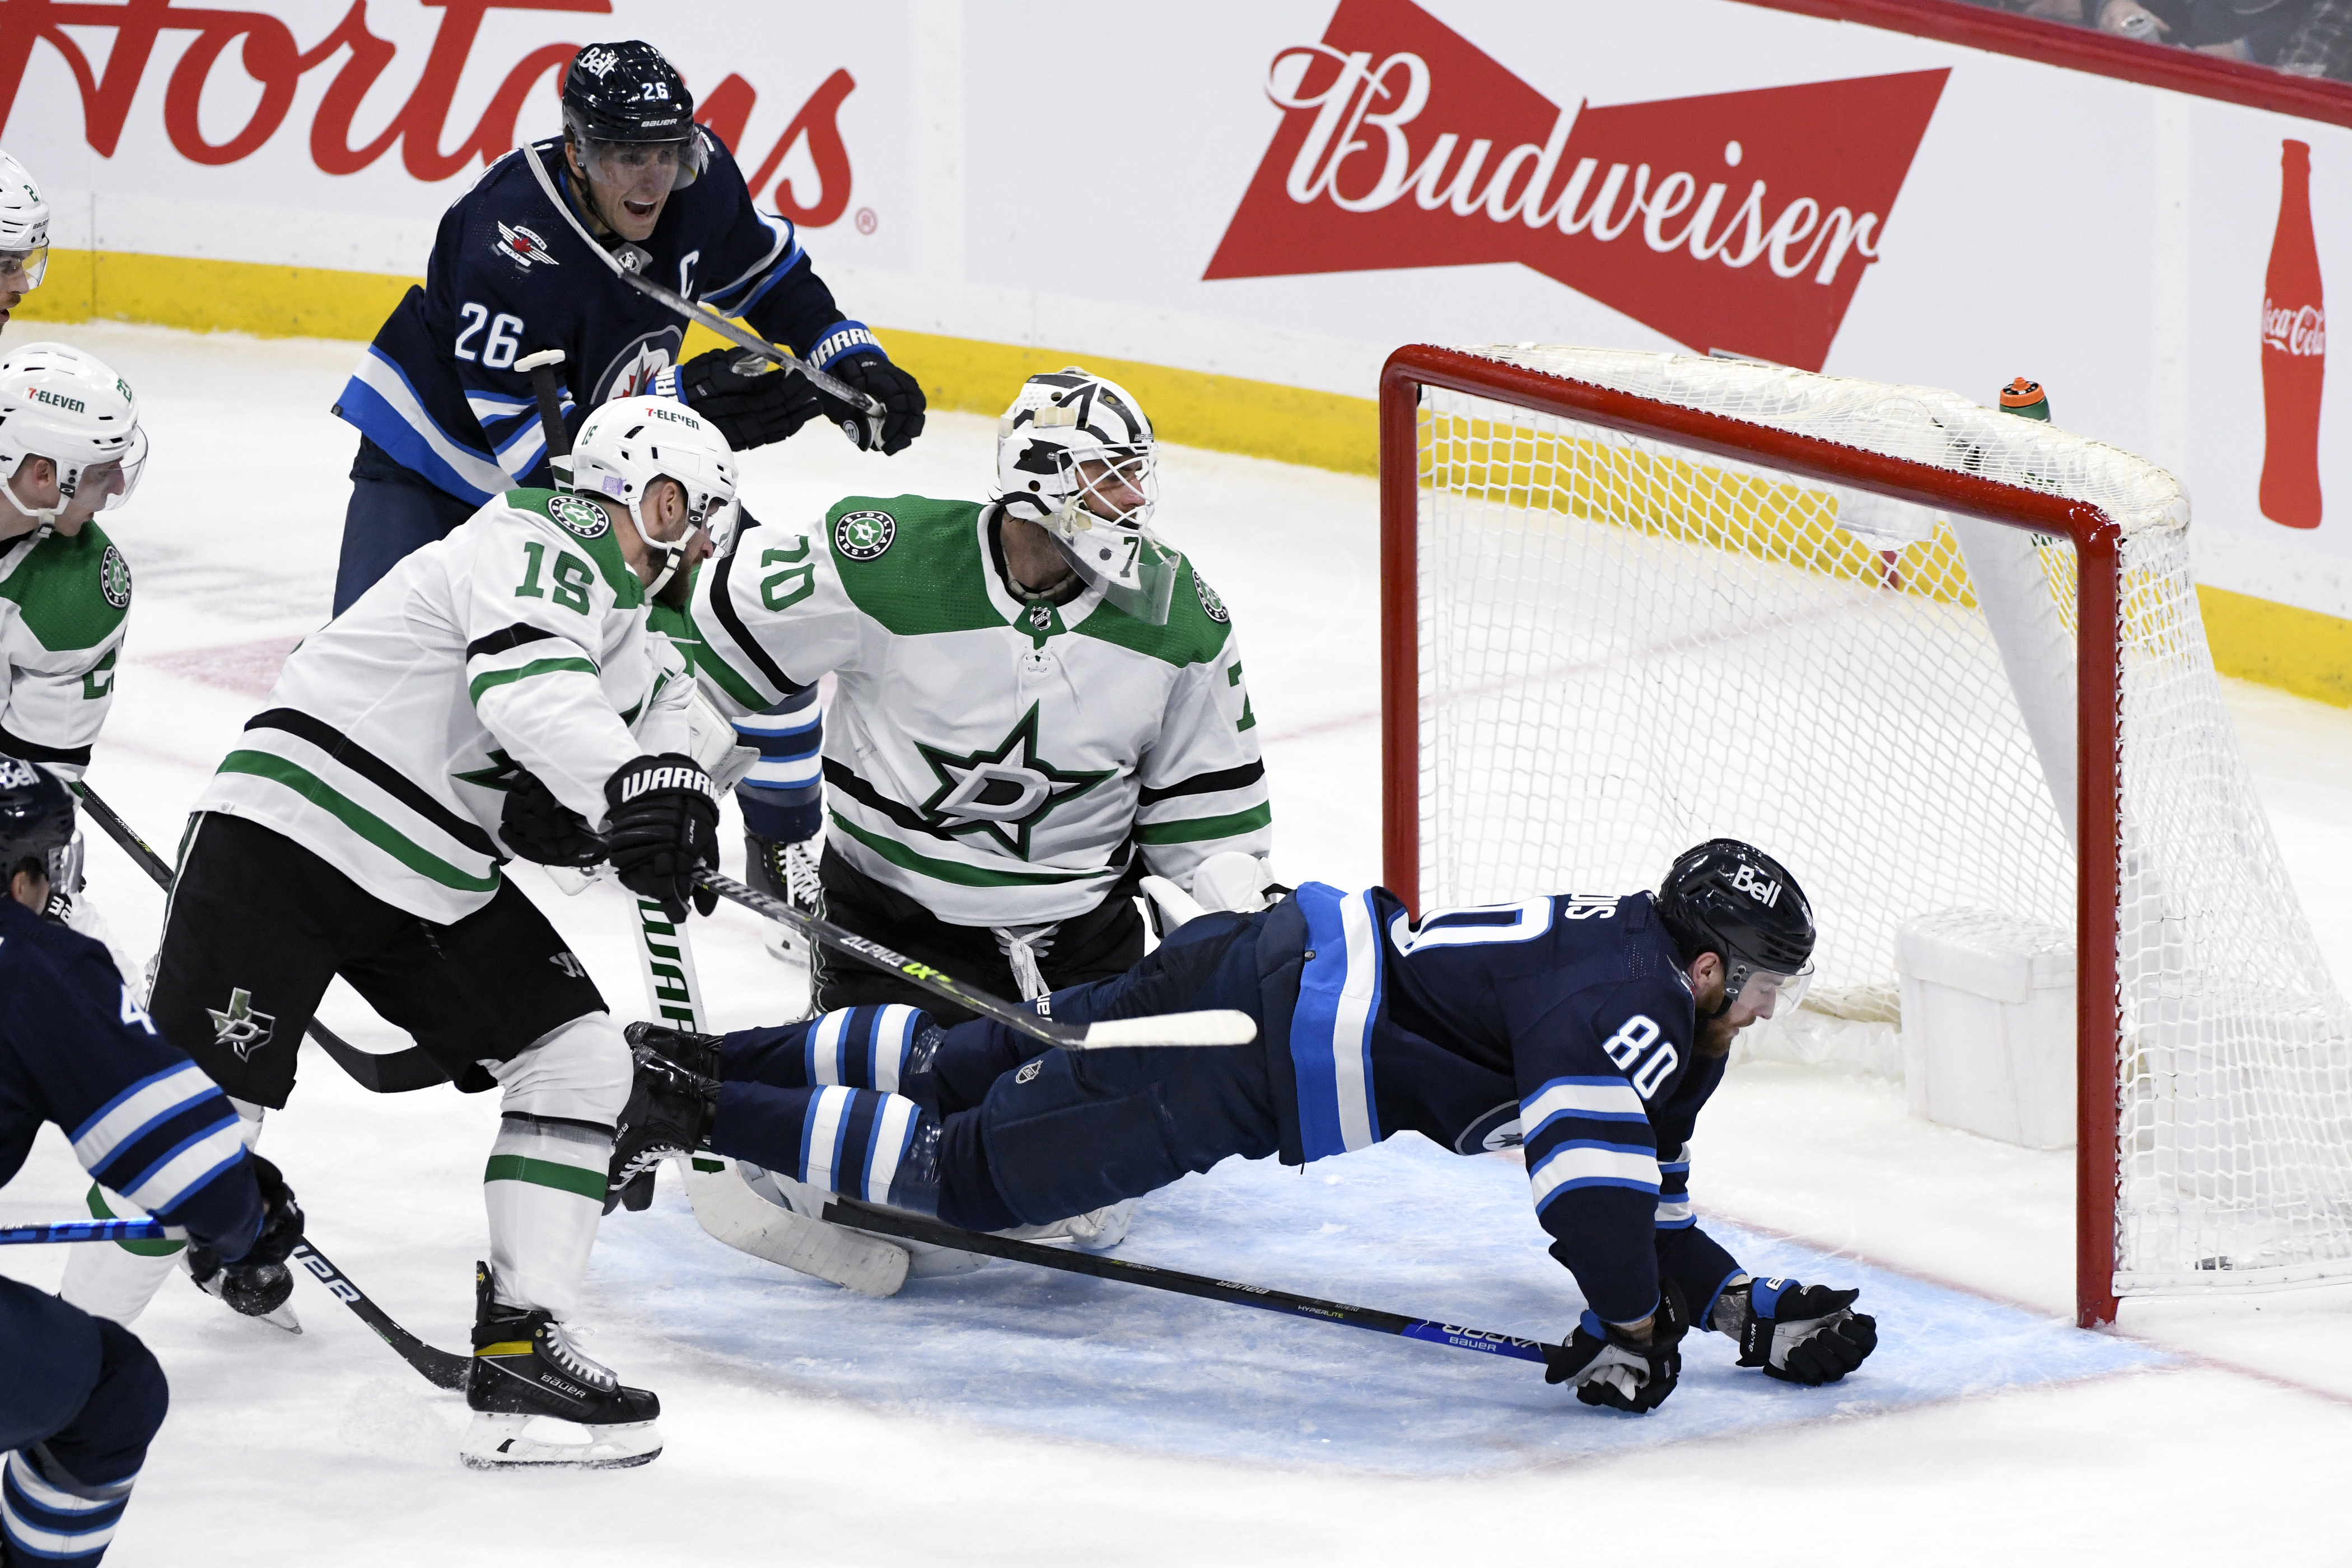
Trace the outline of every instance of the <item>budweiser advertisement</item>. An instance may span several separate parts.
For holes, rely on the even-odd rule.
[[[2173,468],[2197,496],[2197,569],[2210,584],[2352,618],[2352,520],[2326,500],[2352,494],[2352,398],[2326,395],[2326,269],[2352,252],[2352,207],[2329,179],[2352,165],[2352,130],[1739,0],[1277,0],[1193,9],[1097,5],[1084,14],[898,0],[0,0],[0,139],[51,195],[58,246],[414,276],[446,205],[514,141],[554,132],[556,74],[581,43],[642,37],[671,54],[717,130],[851,310],[882,327],[1177,367],[1365,400],[1397,343],[1550,341],[1688,353],[1719,352],[1990,398],[2021,374],[2048,387],[2057,421]]]
[[[1618,310],[1693,350],[1731,350],[1809,369],[1822,368],[1864,272],[1871,264],[1949,73],[1945,68],[1613,105],[1558,105],[1410,0],[1343,0],[1318,43],[1282,49],[1269,67],[1267,94],[1285,114],[1204,275],[1213,279],[1515,261]]]

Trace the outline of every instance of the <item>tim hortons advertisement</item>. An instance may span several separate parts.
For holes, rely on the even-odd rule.
[[[2352,131],[2076,71],[1727,0],[1281,0],[1062,12],[946,0],[261,0],[213,6],[163,0],[0,0],[0,140],[38,174],[57,209],[59,246],[416,274],[442,208],[508,145],[556,131],[555,74],[581,43],[642,37],[670,54],[765,202],[800,222],[815,263],[856,313],[885,328],[1128,359],[1368,399],[1384,355],[1400,342],[1563,342],[1689,353],[1720,350],[1880,381],[1944,385],[1985,401],[2019,374],[2047,385],[2060,423],[2159,461],[2189,483],[2204,582],[2352,618],[2352,399],[2326,388],[2325,275],[2352,254]]]

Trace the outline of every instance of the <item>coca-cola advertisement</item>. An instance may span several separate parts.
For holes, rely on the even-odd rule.
[[[1025,350],[1227,377],[1200,395],[1240,449],[1368,470],[1378,368],[1396,344],[1548,342],[1747,357],[1990,399],[2021,374],[2048,387],[2056,420],[2179,471],[2196,496],[2198,570],[2209,586],[2352,617],[2352,527],[2325,503],[2352,491],[2352,444],[2333,435],[2351,403],[2326,394],[2326,268],[2352,251],[2352,205],[2331,199],[2330,174],[2352,166],[2352,129],[1783,5],[1726,0],[1266,0],[1174,23],[1156,7],[1097,7],[1073,20],[1018,7],[709,0],[688,9],[635,0],[10,0],[0,7],[0,141],[44,183],[60,249],[416,277],[442,211],[508,145],[556,131],[556,73],[582,43],[640,36],[667,50],[768,207],[794,221],[822,275],[882,331],[928,334],[977,408],[999,393],[982,372]],[[58,265],[100,315],[150,308],[105,298],[107,270]],[[207,300],[194,289],[180,322],[201,325]]]

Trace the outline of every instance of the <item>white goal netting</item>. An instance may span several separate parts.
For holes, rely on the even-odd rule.
[[[2288,882],[2228,722],[2189,577],[2187,497],[2169,474],[2116,449],[1944,393],[1696,357],[1520,345],[1470,354],[2089,503],[2122,526],[2118,798],[2089,822],[2074,816],[2075,553],[2071,542],[1838,488],[1483,396],[1422,390],[1418,549],[1419,889],[1423,908],[1654,885],[1676,851],[1718,834],[1754,841],[1790,865],[1811,898],[1822,930],[1813,1005],[1858,1019],[1896,1018],[1895,931],[1909,918],[1965,908],[2074,930],[2077,831],[2119,867],[2116,1290],[2282,1285],[2352,1273],[2352,1023]]]

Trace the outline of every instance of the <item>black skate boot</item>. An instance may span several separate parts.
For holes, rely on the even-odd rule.
[[[509,1307],[496,1301],[489,1266],[478,1262],[474,1355],[467,1394],[473,1417],[459,1455],[468,1468],[551,1467],[591,1468],[629,1468],[647,1463],[661,1452],[658,1398],[649,1391],[623,1386],[614,1373],[583,1353],[547,1310]]]
[[[625,1200],[632,1209],[641,1209],[650,1199],[654,1171],[662,1159],[697,1152],[708,1137],[715,1114],[719,1084],[667,1058],[652,1044],[634,1046],[635,1073],[630,1097],[617,1122],[609,1173],[605,1213]],[[681,1040],[698,1038],[668,1031]]]

